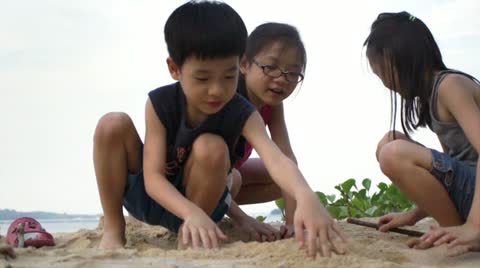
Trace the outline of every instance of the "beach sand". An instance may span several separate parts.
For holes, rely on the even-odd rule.
[[[54,234],[57,243],[56,247],[36,249],[32,248],[22,249],[16,249],[17,258],[13,260],[5,260],[0,257],[0,268],[9,267],[46,267],[50,268],[61,267],[71,268],[92,267],[140,267],[234,267],[238,268],[259,267],[378,267],[386,268],[391,267],[480,267],[480,253],[471,253],[453,258],[445,256],[445,246],[424,251],[409,249],[405,243],[409,238],[405,235],[390,233],[384,234],[370,228],[349,224],[343,221],[339,222],[349,238],[346,255],[335,255],[329,258],[317,257],[314,261],[306,256],[306,251],[298,249],[298,245],[293,238],[274,242],[241,242],[241,234],[237,233],[229,221],[222,222],[221,227],[229,237],[220,250],[176,250],[176,236],[161,227],[149,226],[127,218],[127,244],[124,249],[114,250],[101,250],[97,249],[101,236],[102,223],[96,230],[83,230],[73,233],[60,233]],[[412,229],[424,231],[434,222],[430,219],[425,219]],[[4,238],[0,238],[0,243],[5,243]],[[374,222],[375,219],[365,219]]]

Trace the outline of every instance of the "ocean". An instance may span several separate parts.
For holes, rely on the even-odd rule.
[[[97,227],[100,217],[91,217],[83,218],[79,218],[67,219],[37,219],[40,223],[44,229],[51,233],[74,232],[83,229],[94,229]],[[281,214],[260,213],[256,213],[250,216],[255,217],[260,215],[266,216],[265,222],[272,222],[281,221],[282,217]],[[0,235],[5,236],[11,223],[14,221],[12,220],[0,220]]]
[[[44,229],[51,233],[70,232],[75,232],[81,229],[94,229],[97,227],[100,217],[86,217],[88,218],[84,218],[52,219],[37,219],[40,223]],[[0,235],[5,236],[11,223],[14,221],[12,220],[0,220]]]

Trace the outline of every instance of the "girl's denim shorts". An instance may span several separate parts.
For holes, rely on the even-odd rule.
[[[475,191],[476,171],[476,166],[469,165],[444,153],[441,153],[431,148],[433,162],[432,165],[432,169],[430,172],[446,189],[457,210],[464,221],[466,221],[472,204]]]

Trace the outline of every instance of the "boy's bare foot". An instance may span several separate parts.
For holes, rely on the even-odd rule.
[[[126,239],[124,234],[116,232],[104,232],[99,246],[100,249],[114,249],[123,248],[126,243]]]

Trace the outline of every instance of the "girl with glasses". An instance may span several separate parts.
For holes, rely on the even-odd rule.
[[[240,69],[242,75],[239,82],[238,92],[250,101],[257,109],[263,118],[265,125],[270,131],[272,139],[285,155],[297,164],[296,159],[290,144],[287,128],[284,117],[283,100],[289,97],[303,79],[306,66],[306,53],[304,45],[296,28],[290,25],[281,23],[266,23],[257,27],[248,38],[246,50],[242,60]],[[283,197],[285,201],[286,219],[286,225],[281,227],[280,234],[284,239],[293,235],[293,216],[296,205],[292,197],[283,192],[270,176],[262,160],[258,158],[249,158],[252,151],[251,145],[241,138],[237,147],[238,153],[244,157],[234,166],[242,179],[242,185],[236,199],[239,204],[251,204],[267,202]],[[260,235],[268,233],[262,230],[255,234],[257,239],[261,239]],[[277,233],[266,237],[278,237]]]

